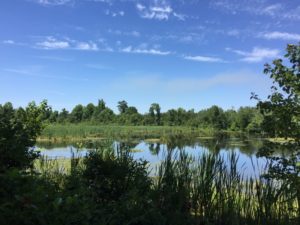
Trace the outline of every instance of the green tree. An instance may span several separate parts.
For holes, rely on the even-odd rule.
[[[59,113],[58,117],[58,121],[59,123],[63,123],[67,121],[69,116],[69,113],[64,107],[60,113]]]
[[[59,114],[60,113],[56,110],[54,111],[52,111],[52,112],[48,120],[49,120],[50,123],[54,123],[57,122]]]
[[[113,111],[109,108],[104,108],[106,109],[102,110],[100,114],[98,114],[95,116],[93,118],[94,121],[102,123],[107,123],[105,124],[112,122],[114,119],[115,115]]]
[[[227,127],[227,123],[225,115],[223,110],[219,107],[215,105],[214,105],[203,112],[202,121],[205,124],[219,130],[222,129],[226,129]]]
[[[117,106],[120,113],[121,114],[125,113],[128,107],[128,103],[124,100],[118,102],[118,106]]]
[[[161,125],[161,109],[159,104],[158,103],[155,103],[151,104],[151,105],[149,109],[149,114],[151,119],[153,123],[153,124],[157,125]]]
[[[84,106],[83,113],[83,120],[91,120],[92,117],[95,110],[95,108],[94,104],[90,103],[85,107]]]
[[[33,160],[39,155],[31,148],[34,146],[36,138],[41,132],[43,128],[43,120],[44,114],[48,109],[47,102],[43,101],[38,107],[33,101],[24,109],[20,108],[15,110],[10,102],[0,106],[0,173],[10,168],[23,169],[31,168]]]
[[[274,179],[281,180],[287,183],[292,196],[297,197],[298,203],[298,224],[300,224],[300,97],[300,45],[287,45],[287,52],[285,56],[289,62],[289,67],[284,64],[282,59],[277,59],[273,61],[273,65],[266,64],[265,66],[264,73],[270,76],[273,80],[273,84],[271,88],[271,94],[269,95],[267,100],[260,100],[254,93],[252,97],[258,100],[258,104],[257,105],[263,115],[262,129],[270,135],[273,136],[286,138],[286,142],[282,143],[270,143],[261,150],[260,153],[268,157],[271,161],[271,166],[267,177]],[[277,148],[282,150],[286,150],[289,152],[288,156],[273,156],[272,153]]]
[[[70,122],[74,122],[75,123],[81,122],[81,121],[83,117],[83,109],[84,109],[82,105],[80,104],[78,105],[76,105],[73,109],[70,116]]]
[[[240,130],[244,131],[249,130],[247,129],[250,124],[255,116],[255,115],[257,111],[255,108],[249,107],[241,107],[238,111],[236,116],[237,116],[236,120],[237,124]]]

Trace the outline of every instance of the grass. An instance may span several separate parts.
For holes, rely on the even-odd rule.
[[[265,178],[261,175],[268,172],[267,166],[261,172],[262,174],[255,177],[246,177],[238,167],[239,158],[235,153],[231,153],[228,158],[216,154],[210,153],[201,154],[197,157],[191,157],[183,150],[166,150],[162,161],[157,167],[155,175],[151,177],[152,183],[151,187],[152,197],[148,200],[154,203],[156,209],[169,224],[231,224],[235,225],[244,224],[252,225],[256,224],[271,225],[292,225],[297,224],[300,215],[297,214],[298,204],[295,194],[289,189],[289,185],[283,181]],[[76,157],[70,160],[59,159],[51,160],[43,158],[35,164],[37,170],[45,177],[58,183],[63,184],[64,176],[72,170],[72,162]],[[131,162],[125,157],[130,157],[130,153],[126,154],[116,154],[107,159],[102,157],[101,159],[105,165],[105,160],[108,160],[111,169],[114,161],[121,157],[121,162]],[[119,176],[116,174],[110,174],[110,169],[106,175],[110,177]],[[123,152],[122,147],[118,146],[116,151]],[[98,173],[95,166],[92,173]],[[83,171],[85,167],[81,167]]]
[[[154,139],[159,139],[162,137],[170,135],[178,135],[176,134],[200,137],[214,136],[217,132],[212,129],[204,128],[197,128],[178,126],[131,126],[109,125],[100,125],[78,124],[68,124],[64,125],[58,124],[51,124],[46,127],[41,135],[38,139],[38,141],[43,141],[50,140],[54,141],[71,140],[93,139],[114,138],[127,138]],[[220,133],[229,133],[224,131]]]

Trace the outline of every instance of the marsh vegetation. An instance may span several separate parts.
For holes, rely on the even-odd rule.
[[[45,101],[40,104],[30,103],[27,107],[15,109],[10,102],[0,106],[0,221],[6,224],[103,224],[111,225],[124,224],[136,225],[141,224],[171,225],[194,224],[216,224],[295,225],[300,223],[300,159],[299,74],[300,45],[288,45],[286,56],[292,66],[285,67],[282,60],[275,60],[272,65],[265,65],[265,71],[275,82],[268,100],[262,100],[256,95],[251,96],[259,102],[256,110],[252,109],[255,114],[246,126],[235,125],[238,129],[233,128],[233,123],[223,123],[226,113],[214,107],[200,123],[201,113],[185,112],[195,116],[197,123],[169,124],[164,122],[167,117],[161,114],[159,104],[152,104],[148,114],[142,116],[124,101],[119,102],[119,115],[113,120],[117,125],[102,126],[74,124],[83,120],[73,121],[79,114],[77,108],[88,109],[83,107],[75,107],[70,114],[64,113],[68,121],[51,121],[54,114],[61,115],[52,111]],[[247,150],[251,145],[258,157],[263,157],[266,161],[263,167],[253,165],[254,174],[247,174],[240,165],[244,163],[235,150],[234,144],[226,142],[224,136],[238,135],[242,138],[245,133],[253,132],[271,137],[284,138],[284,142],[263,142],[253,145],[245,139],[242,143]],[[87,148],[92,149],[84,156],[80,156],[75,153],[67,160],[49,158],[42,156],[34,147],[39,136],[49,141],[61,139],[75,142],[74,148],[78,149]],[[161,153],[160,161],[153,167],[146,159],[138,159],[133,156],[138,153],[135,143],[123,141],[130,138],[141,140],[148,139],[148,147],[153,155]],[[198,143],[210,150],[199,154],[189,154],[186,147]],[[127,118],[132,118],[147,127],[128,126],[123,129],[119,126],[127,123]],[[199,140],[199,136],[205,136],[204,128],[218,136],[218,139],[208,138]],[[92,144],[93,139],[105,137],[110,137],[118,142],[103,141]],[[226,148],[231,150],[224,155],[219,152]],[[229,130],[244,132],[232,134],[224,131]],[[72,128],[67,130],[60,123],[65,123]],[[108,109],[103,109],[109,116],[114,114]],[[99,101],[98,107],[103,107],[103,102]],[[188,118],[181,121],[195,121]],[[51,125],[43,131],[45,125]],[[165,146],[162,151],[160,144]],[[243,139],[233,139],[239,142]],[[240,151],[243,145],[239,144]],[[54,143],[59,145],[60,141]]]

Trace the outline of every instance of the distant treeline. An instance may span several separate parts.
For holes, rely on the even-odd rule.
[[[185,126],[201,128],[210,128],[218,130],[246,131],[249,132],[259,132],[262,121],[263,120],[259,110],[254,107],[241,107],[236,110],[233,109],[225,110],[215,105],[207,109],[202,110],[198,112],[194,110],[186,110],[182,108],[175,109],[171,109],[165,112],[161,112],[161,106],[157,103],[153,103],[149,108],[149,112],[144,114],[139,113],[136,107],[127,105],[129,104],[125,101],[118,101],[118,107],[119,113],[115,114],[113,110],[106,106],[106,105],[103,99],[99,100],[97,105],[90,103],[85,106],[80,104],[75,106],[70,112],[65,109],[60,111],[53,110],[49,106],[45,112],[43,120],[50,123],[57,123],[61,124],[68,123],[79,123],[84,122],[92,124],[106,124],[129,125],[139,126],[139,125],[162,126]]]

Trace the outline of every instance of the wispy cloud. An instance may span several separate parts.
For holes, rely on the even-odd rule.
[[[42,41],[36,43],[35,47],[38,48],[47,50],[64,49],[64,50],[69,49],[73,50],[92,51],[103,51],[112,52],[113,50],[106,42],[104,39],[100,39],[97,41],[81,41],[75,40],[68,38],[57,39],[57,38],[50,36],[48,36]]]
[[[180,13],[173,12],[173,16],[177,18],[182,21],[186,21],[184,20],[189,16],[182,14],[178,14]]]
[[[40,59],[51,60],[65,62],[69,62],[74,60],[72,58],[68,58],[56,56],[35,56],[35,57]]]
[[[129,47],[126,47],[122,49],[121,48],[121,52],[128,53],[143,54],[158,55],[166,56],[164,55],[169,55],[172,53],[169,51],[162,51],[158,49],[152,48],[139,48],[141,47],[134,48],[131,46],[127,46]]]
[[[282,4],[278,3],[274,4],[268,5],[267,6],[257,9],[258,10],[253,9],[253,12],[259,14],[263,14],[271,16],[274,16],[282,10],[283,6]]]
[[[14,44],[16,43],[12,40],[5,40],[1,42],[4,44]]]
[[[284,19],[296,20],[300,20],[300,5],[293,9],[293,6],[289,6],[289,8],[287,4],[278,3],[270,4],[269,1],[255,0],[250,1],[248,0],[212,0],[211,2],[211,6],[215,8],[223,10],[231,14],[237,14],[246,12],[247,13],[255,15],[268,16],[276,18],[281,20]]]
[[[245,84],[249,83],[249,82],[254,80],[254,78],[253,73],[252,73],[248,71],[235,71],[237,72],[216,74],[216,75],[205,78],[183,78],[175,79],[171,80],[166,83],[166,87],[171,91],[197,91],[211,88],[220,86],[224,87],[225,86],[233,86]]]
[[[112,69],[110,67],[100,64],[95,64],[89,63],[91,64],[85,64],[85,66],[92,69],[101,70],[105,70]]]
[[[212,63],[221,62],[226,62],[222,59],[217,57],[199,56],[183,56],[184,59],[193,61],[202,62],[208,62]]]
[[[157,90],[157,92],[163,92],[168,94],[179,93],[189,93],[197,91],[201,91],[217,87],[230,87],[240,85],[246,85],[250,82],[255,82],[259,76],[248,70],[242,70],[238,71],[226,72],[208,76],[204,74],[200,74],[197,76],[189,76],[187,73],[179,78],[172,78],[170,75],[170,78],[155,74],[149,75],[144,75],[125,77],[121,79],[116,80],[110,85],[114,88],[129,91],[139,89],[141,93],[150,92]],[[124,87],[124,83],[129,84]]]
[[[96,43],[92,42],[80,42],[76,44],[75,49],[89,51],[98,51],[99,49]]]
[[[48,37],[47,37],[45,41],[39,42],[36,45],[41,48],[44,49],[65,49],[70,48],[70,43],[66,40],[58,40],[55,38],[50,36]]]
[[[108,16],[116,17],[119,16],[124,16],[125,14],[125,12],[123,11],[112,11],[108,9],[105,11],[105,14]]]
[[[229,36],[231,36],[238,37],[240,35],[240,31],[236,29],[232,29],[228,31],[225,33]]]
[[[34,2],[41,5],[46,6],[57,6],[64,5],[68,4],[73,3],[73,0],[30,0],[28,1]]]
[[[108,32],[109,33],[116,35],[120,35],[120,36],[124,35],[125,36],[136,37],[140,37],[141,35],[141,33],[135,30],[131,31],[127,31],[117,30],[109,29]]]
[[[254,63],[252,62],[260,62],[266,59],[271,59],[279,57],[279,55],[280,51],[278,49],[274,49],[264,48],[254,47],[251,52],[241,51],[243,50],[237,50],[229,48],[226,48],[227,51],[233,52],[239,55],[244,57],[240,60],[242,61]]]
[[[136,8],[139,14],[142,18],[149,19],[163,20],[167,20],[171,17],[176,18],[179,20],[184,21],[187,16],[183,14],[175,12],[171,6],[170,4],[165,1],[150,1],[150,5],[147,6],[140,3],[138,3],[136,4]]]
[[[39,66],[28,66],[30,67],[20,68],[16,68],[18,69],[13,68],[9,68],[3,69],[4,72],[8,72],[9,73],[23,75],[33,77],[41,78],[54,79],[60,80],[79,81],[88,81],[88,79],[84,78],[77,78],[70,76],[59,76],[49,75],[45,75],[45,72],[43,71],[43,67]]]
[[[158,5],[147,7],[139,3],[136,6],[137,10],[139,11],[140,15],[142,18],[151,19],[164,20],[168,20],[173,10],[170,5],[165,5],[167,4],[162,5]]]
[[[275,32],[270,32],[264,33],[260,35],[259,36],[269,40],[274,39],[285,40],[294,41],[292,40],[296,41],[300,41],[300,34],[292,33],[283,32],[273,31]]]
[[[245,12],[258,15],[265,15],[274,16],[283,6],[280,4],[271,4],[269,5],[264,2],[260,0],[254,0],[250,1],[246,0],[212,0],[210,4],[211,4],[212,7],[223,10],[229,13],[233,14],[237,14],[241,12]]]

